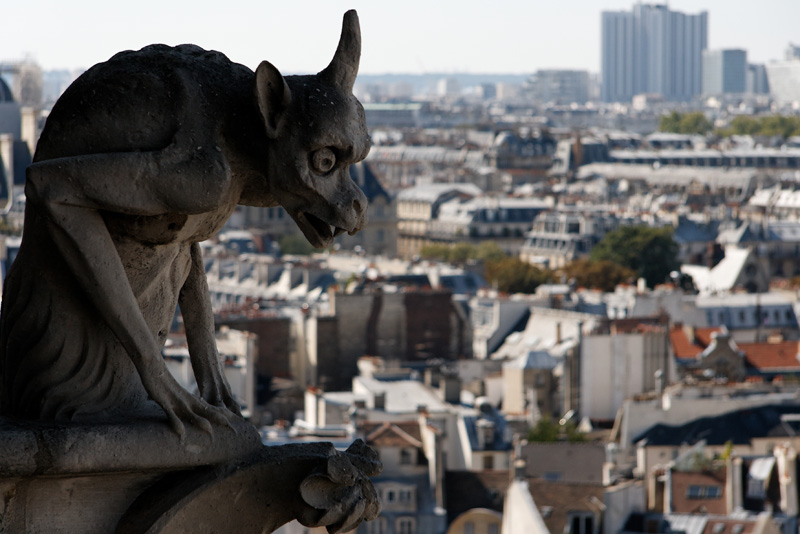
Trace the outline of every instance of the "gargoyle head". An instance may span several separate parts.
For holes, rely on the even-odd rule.
[[[260,111],[270,140],[269,169],[270,190],[279,204],[285,208],[311,244],[318,248],[329,246],[335,237],[345,231],[352,235],[363,229],[367,220],[367,198],[349,175],[349,165],[365,159],[370,147],[363,108],[352,92],[359,65],[361,44],[359,23],[356,11],[345,12],[340,41],[335,55],[329,66],[316,75],[283,77],[277,69],[265,60],[256,70],[256,92]]]

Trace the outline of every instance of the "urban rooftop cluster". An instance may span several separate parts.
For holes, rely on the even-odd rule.
[[[379,452],[385,471],[374,482],[384,507],[379,518],[358,527],[361,534],[667,533],[706,534],[789,534],[798,531],[798,451],[800,437],[800,47],[787,43],[786,58],[759,66],[747,62],[747,51],[707,49],[708,13],[685,14],[661,5],[636,3],[630,11],[602,13],[602,71],[539,70],[515,83],[461,78],[360,77],[355,89],[363,103],[374,147],[349,173],[370,200],[368,226],[356,236],[341,235],[329,250],[312,250],[283,208],[239,207],[222,232],[202,245],[224,370],[245,415],[260,429],[265,444],[326,440],[344,448],[359,436]],[[0,63],[0,195],[3,199],[1,275],[14,260],[22,230],[25,173],[49,109],[74,74],[42,72],[34,63]],[[185,388],[196,390],[179,313],[162,355]],[[303,532],[300,524],[289,524],[282,532]]]

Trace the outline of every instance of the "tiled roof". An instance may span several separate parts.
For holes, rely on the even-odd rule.
[[[419,425],[415,420],[408,422],[397,422],[393,423],[387,422],[378,425],[367,431],[366,440],[368,444],[376,446],[392,446],[401,447],[405,446],[422,447]]]
[[[722,327],[708,327],[704,328],[695,328],[695,337],[698,343],[702,345],[704,348],[710,345],[712,340],[712,334],[717,333],[722,331]]]
[[[671,328],[669,335],[673,350],[676,358],[684,359],[695,358],[703,351],[703,347],[694,343],[690,340],[681,326],[675,326]]]
[[[798,341],[783,341],[776,343],[763,342],[757,343],[738,343],[738,348],[745,353],[748,365],[763,371],[783,369],[790,370],[800,370],[800,361],[798,361]]]
[[[648,446],[678,446],[684,444],[693,444],[702,439],[709,445],[722,445],[729,441],[735,444],[749,444],[753,438],[765,437],[786,432],[782,423],[782,415],[800,413],[800,405],[769,405],[754,408],[738,410],[715,416],[702,417],[678,426],[674,426],[658,423],[633,439],[634,443],[646,438]]]
[[[597,485],[573,484],[554,482],[550,482],[540,479],[528,478],[530,492],[536,505],[541,512],[547,507],[551,508],[550,512],[542,515],[550,533],[560,533],[565,531],[570,512],[579,511],[597,512],[597,501],[603,502],[604,487]]]
[[[696,328],[694,331],[694,340],[690,339],[686,331],[681,325],[675,325],[671,328],[669,336],[675,356],[680,359],[691,359],[696,357],[711,344],[712,338],[712,334],[723,331],[721,327]]]
[[[480,472],[462,471],[449,471],[445,472],[446,506],[449,523],[461,514],[473,508],[485,508],[499,512],[503,512],[503,503],[504,497],[510,483],[510,474],[508,470],[489,470]]]

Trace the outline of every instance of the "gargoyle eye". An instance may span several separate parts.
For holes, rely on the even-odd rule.
[[[332,170],[336,164],[336,155],[330,148],[322,148],[315,151],[311,156],[311,163],[313,168],[316,172],[324,174]]]

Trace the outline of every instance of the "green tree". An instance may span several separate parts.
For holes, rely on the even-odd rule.
[[[449,261],[450,250],[451,246],[446,244],[427,244],[422,247],[420,251],[420,258],[428,260],[432,260]]]
[[[558,441],[560,432],[559,424],[548,417],[542,417],[529,431],[527,436],[528,442],[553,442]]]
[[[573,421],[568,421],[564,426],[564,434],[567,441],[571,443],[578,443],[585,442],[586,438],[585,434],[578,429],[578,425]]]
[[[716,134],[721,136],[740,135],[767,136],[773,136],[786,138],[800,134],[800,117],[776,115],[757,117],[740,115],[732,119],[728,127],[723,129],[717,130]]]
[[[574,279],[577,286],[600,290],[606,292],[612,292],[618,284],[629,281],[636,277],[636,272],[631,269],[608,260],[600,260],[578,259],[565,266],[563,270],[565,275],[570,279]]]
[[[478,245],[475,252],[476,256],[476,259],[487,261],[499,260],[508,256],[494,241],[484,241]]]
[[[448,262],[460,264],[475,258],[477,254],[476,247],[466,242],[459,242],[450,247]]]
[[[316,250],[304,237],[295,235],[284,235],[278,242],[282,254],[297,255],[310,255],[316,251]]]
[[[701,112],[693,112],[684,114],[674,111],[666,115],[662,115],[660,119],[659,130],[663,132],[679,133],[684,134],[699,134],[703,135],[711,131],[713,126],[710,120]]]
[[[685,114],[681,117],[679,127],[679,133],[688,134],[697,134],[704,135],[712,130],[713,126],[710,120],[701,112],[693,112]]]
[[[760,127],[759,121],[752,117],[746,116],[737,116],[730,122],[730,127],[735,135],[755,135],[759,133]]]
[[[677,259],[678,246],[673,237],[673,231],[671,227],[654,228],[646,226],[624,226],[607,234],[592,250],[589,258],[593,261],[609,261],[632,270],[640,277],[645,279],[649,287],[665,282],[670,272],[679,269],[679,263]]]
[[[680,127],[681,118],[681,114],[676,111],[672,111],[671,113],[661,116],[660,119],[659,130],[663,132],[679,133]]]
[[[516,257],[506,257],[496,260],[485,261],[485,277],[488,282],[502,292],[509,293],[533,293],[538,286],[551,281],[553,277],[552,272],[541,269]]]

